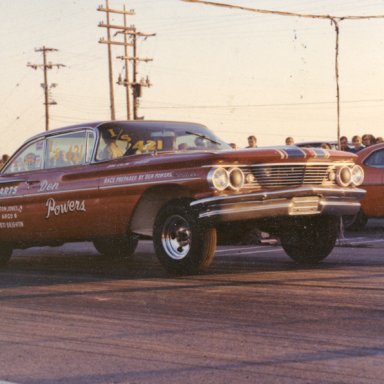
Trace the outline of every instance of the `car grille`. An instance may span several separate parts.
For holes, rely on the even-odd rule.
[[[242,168],[245,174],[251,173],[254,177],[254,181],[251,183],[246,183],[245,186],[250,188],[259,187],[264,188],[293,187],[303,185],[314,184],[316,185],[333,184],[328,178],[330,164],[318,164],[274,165],[265,165],[250,166]]]

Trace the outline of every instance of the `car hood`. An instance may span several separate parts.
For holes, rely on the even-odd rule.
[[[188,165],[189,164],[195,166],[199,164],[203,165],[231,163],[232,164],[248,164],[290,162],[303,162],[318,161],[322,162],[337,161],[354,161],[356,154],[334,150],[327,150],[319,148],[300,148],[293,146],[283,146],[281,147],[264,147],[252,149],[227,150],[223,151],[160,152],[156,154],[148,155],[138,155],[131,158],[131,165],[142,165],[168,163]]]

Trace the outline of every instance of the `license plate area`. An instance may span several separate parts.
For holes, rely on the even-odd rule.
[[[312,196],[308,197],[296,197],[292,198],[290,207],[289,212],[290,215],[295,215],[312,214],[319,213],[320,211],[319,207],[320,203],[320,197],[316,196]]]

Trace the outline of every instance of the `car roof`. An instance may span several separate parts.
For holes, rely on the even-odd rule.
[[[48,131],[42,132],[29,138],[24,143],[32,141],[40,138],[47,137],[61,133],[65,133],[80,129],[81,128],[85,129],[86,128],[94,130],[104,125],[115,126],[130,126],[140,128],[140,127],[157,128],[161,128],[165,125],[177,129],[189,129],[192,127],[206,127],[203,125],[198,123],[188,122],[173,121],[157,120],[107,120],[101,121],[87,122],[63,127],[54,129]]]
[[[363,161],[372,153],[384,147],[384,143],[378,143],[364,148],[359,151],[356,153],[359,159],[360,159]]]

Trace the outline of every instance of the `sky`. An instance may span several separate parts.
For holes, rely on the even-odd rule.
[[[293,136],[296,142],[311,140],[331,140],[337,138],[335,62],[335,29],[328,20],[307,19],[254,13],[174,0],[108,0],[112,9],[134,9],[135,15],[128,18],[128,24],[145,33],[156,33],[155,37],[139,40],[138,55],[154,61],[139,64],[139,78],[149,78],[153,86],[144,89],[138,114],[149,120],[193,121],[205,124],[224,140],[235,143],[240,147],[246,146],[248,135],[256,135],[259,146],[283,144],[286,136]],[[0,0],[0,22],[2,33],[0,44],[0,115],[0,153],[13,153],[26,139],[45,130],[45,119],[42,70],[29,68],[27,63],[42,64],[42,54],[34,50],[43,46],[59,50],[48,54],[48,61],[66,66],[48,71],[48,84],[57,84],[51,91],[52,98],[58,104],[50,106],[50,129],[80,123],[110,119],[107,46],[99,43],[99,39],[106,36],[106,29],[98,27],[98,23],[105,20],[105,13],[97,11],[99,5],[105,6],[105,0]],[[340,118],[341,134],[350,137],[355,134],[370,133],[384,137],[384,18],[367,20],[345,20],[340,23],[340,42],[339,59],[341,111]],[[332,0],[220,0],[225,3],[261,9],[337,16],[366,15],[384,15],[384,1]],[[125,87],[115,85],[116,119],[126,120]],[[123,54],[123,47],[113,46],[113,72],[115,81],[124,71],[124,62],[115,57]],[[113,24],[124,24],[121,14],[110,17]]]

